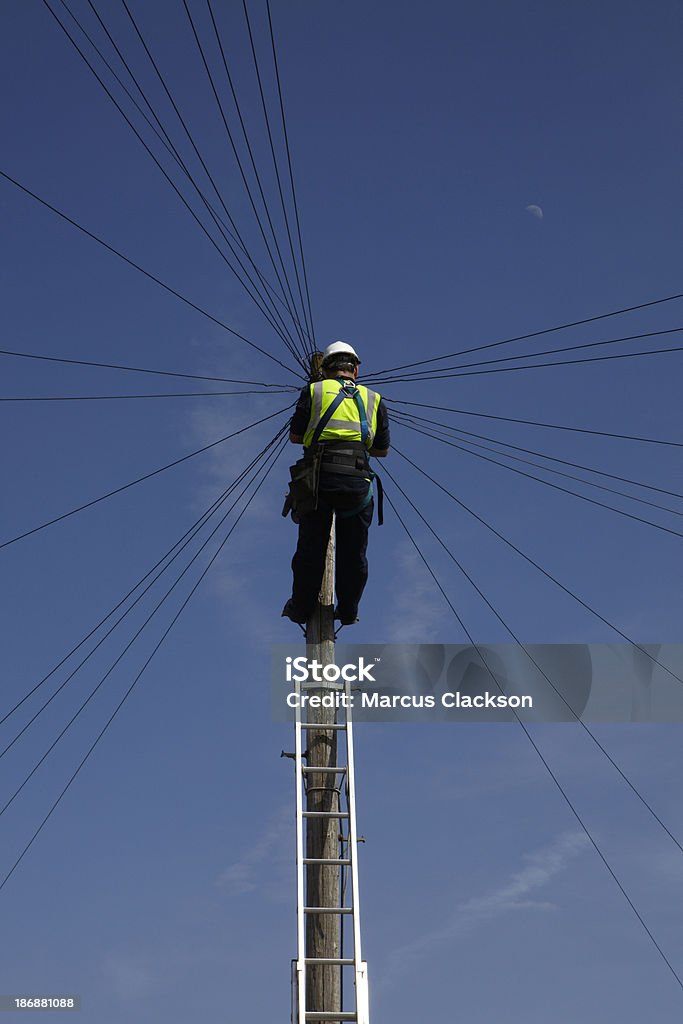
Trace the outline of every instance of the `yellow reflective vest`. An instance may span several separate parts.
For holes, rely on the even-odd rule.
[[[351,390],[334,411],[332,416],[326,424],[318,440],[323,441],[362,441],[361,413]],[[315,382],[310,385],[311,405],[311,413],[303,441],[304,447],[309,447],[316,429],[325,413],[344,386],[355,383],[338,378],[333,378]],[[367,422],[367,436],[364,443],[368,450],[372,447],[377,427],[377,420],[380,395],[362,385],[353,384],[363,405]]]

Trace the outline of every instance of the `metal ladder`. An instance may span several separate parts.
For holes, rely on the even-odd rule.
[[[369,1009],[367,963],[362,960],[359,903],[354,757],[350,683],[298,683],[294,684],[297,700],[295,717],[296,830],[297,902],[297,960],[292,962],[292,1024],[304,1024],[315,1021],[353,1021],[357,1024],[369,1024]],[[314,964],[334,965],[353,968],[355,988],[355,1010],[315,1011],[306,1007],[307,967]],[[339,958],[314,958],[306,956],[306,916],[321,913],[338,915],[341,935],[345,917],[351,917],[353,956],[345,957],[342,945]],[[339,907],[310,907],[306,905],[306,869],[309,864],[329,864],[347,870],[351,881],[350,902],[344,900],[345,887],[338,887],[342,897]],[[342,856],[324,860],[305,857],[305,819],[320,818],[338,818],[341,832]],[[304,765],[305,738],[309,730],[333,730],[345,736],[346,763],[325,768]],[[347,694],[347,707],[338,709],[336,724],[309,723],[300,706],[301,692],[310,690],[324,692],[343,692]],[[314,773],[333,774],[341,778],[339,808],[335,811],[309,811],[304,808],[307,776]],[[343,759],[337,747],[337,761]]]

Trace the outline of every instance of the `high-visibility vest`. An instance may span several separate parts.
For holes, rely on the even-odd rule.
[[[342,401],[326,424],[318,440],[323,441],[363,441],[362,432],[361,414],[356,400],[353,396],[353,391],[349,388],[349,393]],[[310,385],[311,405],[311,413],[303,442],[305,447],[310,446],[315,431],[325,412],[337,396],[345,383],[349,386],[354,382],[332,378],[314,382]],[[367,435],[364,443],[368,449],[372,447],[377,428],[377,420],[380,395],[362,385],[354,384],[354,388],[358,395],[363,406],[367,423]]]

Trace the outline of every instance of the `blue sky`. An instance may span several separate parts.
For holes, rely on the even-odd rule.
[[[680,6],[630,3],[310,3],[272,1],[318,342],[344,338],[358,348],[367,374],[681,292]],[[81,992],[84,1022],[287,1019],[290,958],[295,955],[292,764],[278,759],[293,737],[269,719],[270,644],[297,638],[279,614],[287,593],[295,529],[279,516],[289,461],[283,456],[211,571],[43,832],[0,894],[4,937],[0,992]],[[447,1015],[480,1022],[581,1024],[680,1020],[682,993],[577,826],[521,730],[514,726],[385,725],[359,728],[357,742],[364,938],[375,1024]],[[2,169],[284,362],[289,354],[206,240],[39,0],[5,6],[1,15]],[[126,266],[3,180],[1,184],[3,349],[272,382],[296,379]],[[2,550],[3,706],[10,706],[58,662],[174,543],[276,431],[270,423]],[[680,538],[623,518],[396,426],[394,443],[639,643],[680,641]],[[3,404],[2,541],[283,407],[288,395]],[[386,385],[386,397],[680,442],[680,353],[570,367]],[[679,902],[683,858],[581,733],[559,725],[536,727],[538,741],[672,964],[683,971]],[[614,635],[395,456],[387,465],[523,641],[614,641]],[[460,642],[464,637],[390,509],[371,537],[371,577],[353,642]],[[264,254],[180,3],[136,0],[132,8],[259,264]],[[174,595],[0,821],[5,875],[181,604]],[[679,449],[439,413],[444,422],[680,493]],[[683,834],[678,784],[682,750],[676,726],[600,726],[600,739],[676,835]],[[89,395],[204,390],[202,383],[0,357],[1,396]],[[3,804],[128,641],[131,631],[111,639],[3,759]],[[277,202],[240,5],[216,2],[226,48],[273,210]],[[416,538],[477,641],[510,639],[396,494]],[[509,347],[510,354],[682,326],[679,301]],[[192,159],[117,0],[95,2],[187,159]],[[263,4],[250,6],[271,102]],[[680,515],[604,499],[679,531]],[[24,709],[0,728],[3,747],[31,715]],[[85,0],[68,2],[94,36],[99,28]],[[205,4],[191,2],[203,39],[210,40]],[[676,345],[676,335],[630,345]]]

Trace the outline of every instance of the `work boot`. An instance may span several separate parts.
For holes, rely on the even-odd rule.
[[[337,606],[334,613],[334,618],[340,621],[341,625],[346,626],[360,622],[357,613],[357,609],[352,612],[348,612],[344,609],[341,609]]]
[[[286,603],[281,614],[281,617],[287,617],[293,622],[302,625],[306,625],[308,618],[308,616],[300,611],[295,605],[291,597]]]

